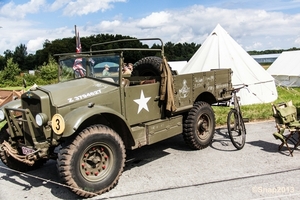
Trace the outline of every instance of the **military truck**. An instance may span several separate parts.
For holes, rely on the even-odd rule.
[[[117,183],[125,165],[125,150],[131,150],[156,143],[181,133],[188,146],[195,150],[206,148],[212,140],[215,130],[215,116],[211,105],[228,101],[232,97],[229,91],[232,87],[230,69],[219,69],[197,73],[180,75],[171,69],[164,54],[163,41],[157,37],[147,39],[126,39],[92,45],[89,51],[80,53],[68,53],[59,55],[58,83],[49,85],[33,87],[22,95],[20,99],[8,103],[0,108],[0,120],[8,122],[0,131],[0,154],[2,162],[10,168],[24,172],[41,167],[48,159],[57,159],[58,171],[64,182],[76,194],[83,197],[91,197],[111,190]],[[122,75],[122,66],[126,60],[123,53],[127,51],[154,51],[156,56],[145,57],[135,62],[131,75]],[[161,48],[156,49],[138,48],[127,48],[107,49],[102,46],[111,46],[115,43],[137,42],[150,41],[160,42]],[[109,65],[109,72],[104,76],[102,72]]]

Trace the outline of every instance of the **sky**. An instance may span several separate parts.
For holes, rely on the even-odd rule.
[[[29,53],[35,54],[36,50],[42,49],[44,41],[75,37],[75,24],[81,37],[102,34],[117,34],[139,38],[146,38],[153,37],[162,39],[164,43],[168,42],[177,43],[191,43],[202,44],[215,27],[219,24],[224,28],[231,37],[247,51],[254,50],[258,51],[272,49],[287,49],[300,46],[300,0],[175,0],[53,0],[0,0],[0,55],[3,55],[4,51],[9,50],[13,51],[21,44],[25,44]]]

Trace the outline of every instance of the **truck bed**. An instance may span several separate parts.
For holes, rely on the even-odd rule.
[[[231,73],[232,73],[231,69],[219,69],[215,70],[211,70],[211,71],[188,74],[177,75],[173,76],[175,95],[174,97],[175,101],[175,105],[178,110],[186,109],[187,106],[191,107],[197,99],[206,101],[211,104],[219,102],[227,101],[231,98],[231,94],[228,92],[224,92],[232,89],[231,78]]]

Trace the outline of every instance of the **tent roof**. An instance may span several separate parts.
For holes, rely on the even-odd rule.
[[[246,105],[258,103],[268,103],[276,100],[278,96],[274,79],[269,73],[246,52],[222,27],[218,24],[205,41],[180,72],[180,74],[184,74],[205,71],[209,71],[212,69],[230,68],[233,72],[232,79],[232,83],[233,87],[238,87],[245,84],[249,87],[246,89],[240,90],[238,93],[241,105]]]
[[[190,60],[186,65],[183,70],[180,71],[181,74],[187,73],[191,73],[203,71],[208,71],[211,69],[228,68],[232,68],[233,74],[232,81],[233,85],[239,85],[246,84],[248,85],[257,83],[270,82],[274,81],[273,77],[258,63],[222,28],[221,25],[218,24],[212,32]]]
[[[291,76],[300,76],[300,65],[299,67],[300,59],[300,52],[299,50],[297,51],[290,51],[282,52],[282,53],[272,64],[267,70],[268,73],[274,76],[282,75]]]

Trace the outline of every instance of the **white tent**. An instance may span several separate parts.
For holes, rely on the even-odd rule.
[[[243,89],[238,92],[238,97],[239,95],[241,105],[245,105],[261,103],[267,103],[275,101],[278,96],[275,83],[273,77],[259,64],[235,41],[233,39],[219,24],[216,27],[189,61],[180,72],[180,74],[193,73],[203,71],[208,71],[212,69],[231,68],[233,72],[232,81],[233,87],[237,88],[244,84],[248,85],[248,89]]]
[[[267,70],[268,73],[272,75],[275,80],[276,84],[277,85],[289,87],[300,87],[300,51],[288,51],[286,52],[282,52],[282,53],[272,64]]]
[[[187,61],[168,61],[168,63],[170,66],[172,70],[177,71],[177,73],[181,71],[185,66],[187,63]]]

